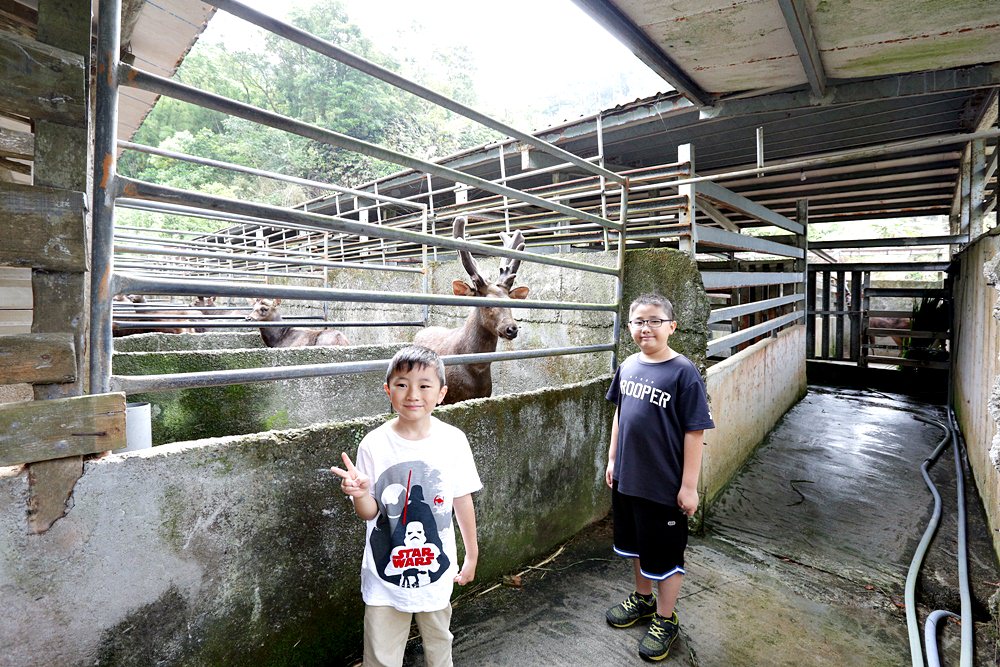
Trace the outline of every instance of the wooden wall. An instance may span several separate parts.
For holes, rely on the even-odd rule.
[[[4,118],[0,139],[0,275],[0,356],[4,361],[0,375],[0,385],[8,387],[31,385],[31,400],[0,405],[0,424],[12,425],[0,439],[0,465],[27,464],[31,494],[26,509],[29,532],[42,532],[65,513],[65,503],[82,471],[82,455],[119,447],[124,437],[124,396],[85,396],[89,310],[89,212],[86,206],[91,162],[91,0],[39,0],[37,14],[25,9],[16,21],[0,21],[0,57],[4,86],[0,93],[0,117]]]

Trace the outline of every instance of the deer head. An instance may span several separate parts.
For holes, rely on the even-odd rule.
[[[197,296],[195,300],[191,303],[193,307],[213,307],[215,303],[216,296]]]
[[[458,254],[462,264],[471,279],[471,285],[461,280],[453,280],[453,293],[459,296],[477,296],[499,298],[525,299],[530,291],[526,286],[512,288],[521,260],[504,258],[501,264],[499,280],[495,283],[488,282],[481,276],[476,263],[469,251],[460,250]],[[512,340],[518,336],[518,326],[511,313],[510,309],[505,307],[483,307],[475,309],[474,313],[481,327],[501,338]],[[520,251],[525,247],[525,241],[520,231],[510,234],[501,233],[503,247]],[[457,217],[453,224],[453,234],[456,239],[463,240],[467,217]]]
[[[248,299],[252,306],[252,311],[244,318],[248,321],[280,321],[280,316],[276,307],[281,303],[281,298],[271,299]]]

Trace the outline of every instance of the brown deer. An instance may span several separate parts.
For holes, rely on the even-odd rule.
[[[130,309],[125,312],[141,315],[144,321],[180,321],[187,322],[191,319],[201,317],[201,311],[195,310],[164,310],[144,309],[140,310]],[[170,334],[195,333],[198,329],[187,327],[148,328],[122,328],[118,322],[112,321],[112,337],[120,337],[144,333],[166,333]],[[144,295],[124,295],[118,294],[113,297],[113,301],[137,304],[147,304]]]
[[[288,326],[284,327],[259,327],[261,336],[266,346],[274,348],[317,346],[346,346],[350,344],[345,335],[340,331],[329,329],[313,329]],[[282,299],[263,299],[250,300],[253,304],[252,310],[246,317],[246,321],[271,322],[278,322],[283,321],[277,309]]]
[[[508,307],[475,307],[460,328],[429,327],[419,332],[414,338],[414,343],[427,347],[442,355],[485,353],[496,351],[499,338],[512,341],[518,334],[518,326]],[[504,259],[501,265],[499,280],[495,283],[489,283],[480,274],[470,251],[459,251],[458,255],[472,282],[471,286],[460,279],[452,282],[454,294],[460,296],[477,296],[497,298],[525,299],[530,291],[526,286],[512,288],[521,260]],[[491,363],[486,363],[446,366],[446,383],[449,389],[443,403],[450,404],[471,398],[488,397],[492,392]],[[522,233],[518,231],[513,234],[500,234],[505,248],[523,250],[525,243]],[[454,220],[453,234],[456,239],[463,239],[467,218],[459,217]]]
[[[868,325],[869,329],[886,329],[907,330],[911,329],[912,318],[902,317],[895,318],[891,317],[871,317],[868,321]],[[895,344],[902,354],[906,336],[898,334],[892,334],[886,336],[892,339]],[[877,336],[869,333],[867,337],[870,345],[875,345],[875,340]]]

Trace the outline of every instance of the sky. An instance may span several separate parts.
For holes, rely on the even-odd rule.
[[[471,55],[477,75],[478,110],[494,115],[517,115],[517,109],[543,105],[553,90],[570,91],[576,102],[565,118],[547,119],[551,125],[602,111],[597,92],[610,85],[619,90],[611,106],[671,89],[668,85],[569,0],[390,0],[342,0],[350,16],[379,47],[398,58],[426,56],[433,46],[465,46]],[[211,21],[203,37],[212,40],[222,37],[230,48],[261,42],[256,28],[220,10]],[[291,7],[315,4],[318,0],[241,0],[247,5],[278,18],[285,18]]]

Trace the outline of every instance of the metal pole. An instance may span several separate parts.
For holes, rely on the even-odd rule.
[[[276,380],[282,380],[341,375],[369,372],[383,372],[389,360],[360,361],[247,369],[241,369],[141,376],[116,376],[112,379],[117,390],[129,393],[142,393],[169,390],[219,386]],[[589,346],[555,348],[474,354],[449,355],[441,357],[445,365],[454,365],[490,362],[604,352],[613,350],[611,345],[593,345]]]
[[[305,300],[320,300],[362,303],[421,304],[452,306],[497,307],[552,310],[615,311],[617,307],[615,303],[553,302],[534,300],[519,300],[495,297],[472,297],[445,295],[316,288],[280,285],[248,285],[237,283],[209,283],[193,280],[178,280],[166,278],[147,278],[130,275],[115,274],[115,278],[123,293],[136,294],[169,294],[183,296],[198,296],[208,292],[221,296],[260,298],[291,298]]]
[[[626,244],[626,230],[628,222],[627,216],[628,200],[628,179],[621,188],[620,195],[619,220],[621,224],[621,229],[618,233],[618,247],[616,284],[615,289],[615,300],[616,308],[614,314],[612,335],[614,348],[612,352],[611,367],[612,372],[616,371],[618,364],[617,353],[620,345],[621,331],[621,311],[624,305],[622,302],[624,289],[624,275]]]
[[[112,340],[111,319],[111,303],[114,289],[113,270],[114,201],[116,192],[116,147],[118,112],[118,87],[121,11],[120,0],[99,0],[97,61],[93,201],[93,222],[91,267],[92,271],[90,295],[91,299],[89,390],[92,395],[109,392],[111,369]]]

